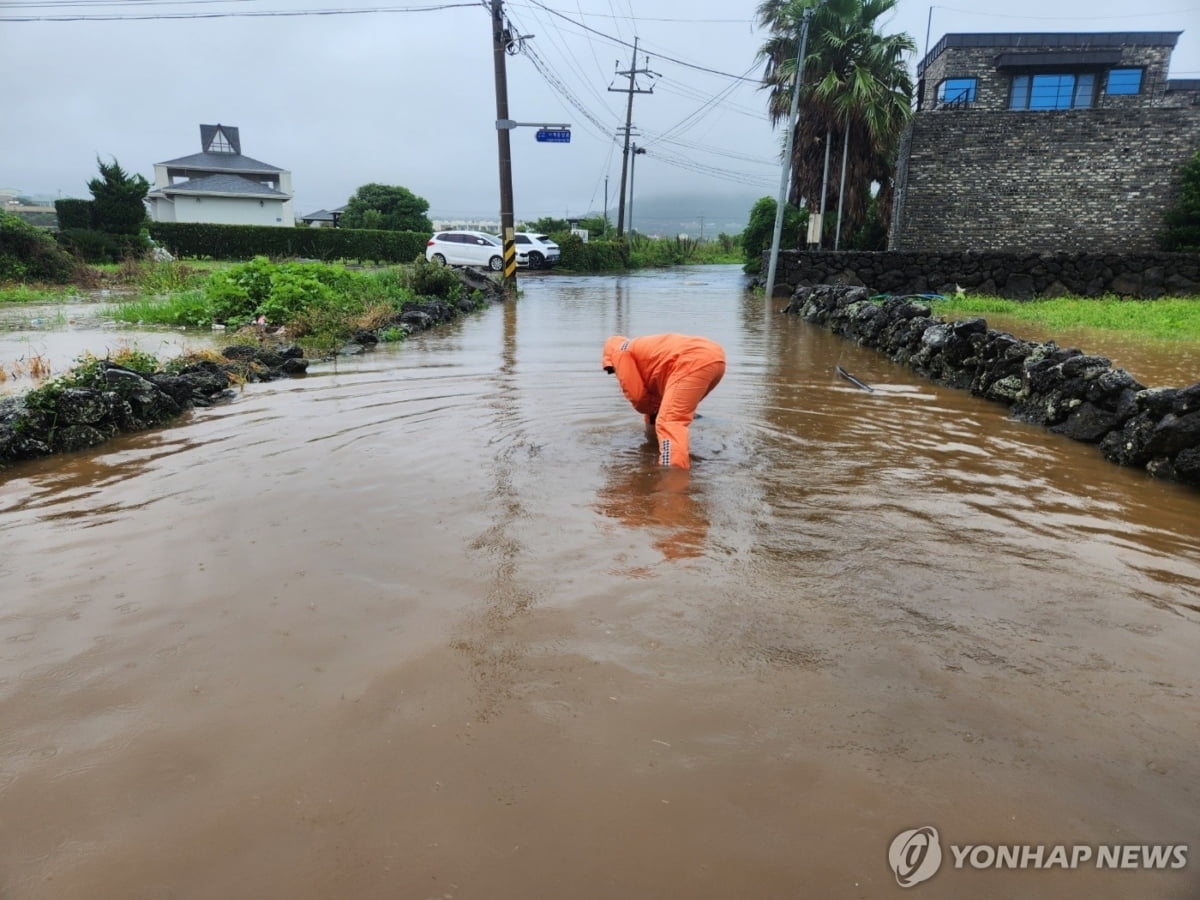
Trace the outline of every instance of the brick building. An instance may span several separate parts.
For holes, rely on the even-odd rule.
[[[1180,32],[1134,32],[1128,33],[946,34],[918,65],[917,110],[900,143],[890,249],[927,251],[1124,252],[1154,250],[1165,212],[1176,202],[1181,165],[1200,149],[1200,80],[1168,79],[1170,56]]]

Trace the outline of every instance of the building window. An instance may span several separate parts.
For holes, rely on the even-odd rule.
[[[1142,68],[1126,68],[1124,69],[1113,69],[1108,72],[1105,89],[1105,93],[1109,95],[1134,95],[1140,93],[1142,77]]]
[[[944,81],[939,85],[937,100],[940,106],[965,106],[974,102],[976,98],[977,78],[952,78]]]
[[[1072,74],[1042,74],[1018,75],[1013,77],[1010,104],[1010,109],[1046,110],[1082,108],[1090,108],[1093,104],[1096,77],[1091,73]]]

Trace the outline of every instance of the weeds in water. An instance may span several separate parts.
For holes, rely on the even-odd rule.
[[[160,299],[141,298],[104,308],[101,315],[132,324],[149,324],[173,326],[206,327],[213,323],[212,304],[203,290],[191,290]]]
[[[32,287],[23,284],[0,289],[0,303],[43,304],[62,303],[72,299],[77,299],[78,295],[75,288],[54,288]]]
[[[35,354],[28,357],[23,357],[11,363],[6,367],[0,365],[0,382],[6,381],[11,378],[15,379],[26,377],[36,381],[45,379],[50,375],[51,367],[49,360],[41,354]]]

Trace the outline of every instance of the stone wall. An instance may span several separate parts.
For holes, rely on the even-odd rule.
[[[781,251],[777,264],[776,291],[790,294],[798,286],[838,282],[853,285],[869,285],[883,293],[912,294],[931,292],[953,294],[959,286],[969,294],[1006,297],[1015,300],[1069,296],[1094,297],[1109,294],[1135,298],[1154,298],[1166,296],[1200,296],[1200,255],[1177,253],[1106,254],[1100,253],[1062,254],[983,252],[941,252]],[[762,270],[767,272],[768,264],[765,253]]]
[[[894,250],[1129,253],[1155,250],[1166,212],[1177,202],[1183,164],[1200,148],[1200,105],[1174,108],[1096,109],[1038,111],[944,110],[917,114],[902,138],[896,182],[891,238]]]
[[[879,304],[869,301],[869,289],[844,285],[819,285],[797,289],[785,311],[822,325],[859,344],[877,349],[924,377],[1008,405],[1013,416],[1079,441],[1097,444],[1106,459],[1119,464],[1144,468],[1154,476],[1200,487],[1200,382],[1185,388],[1146,388],[1123,369],[1114,369],[1108,359],[1057,346],[1054,342],[1029,342],[989,328],[983,318],[949,322],[931,315],[929,305],[902,297],[892,297]]]

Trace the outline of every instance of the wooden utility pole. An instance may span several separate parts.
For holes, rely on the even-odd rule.
[[[619,203],[617,227],[617,237],[621,238],[624,233],[624,219],[626,200],[627,174],[629,167],[632,109],[633,97],[635,93],[652,93],[653,89],[641,89],[636,87],[636,76],[640,74],[658,75],[649,70],[636,68],[636,60],[638,40],[635,36],[630,70],[623,72],[618,70],[617,75],[629,76],[628,88],[620,89],[610,87],[608,91],[628,93],[628,97],[626,122],[623,129],[624,137],[622,168],[619,196]]]
[[[508,112],[506,65],[506,55],[511,36],[503,21],[502,0],[491,0],[496,101],[496,122],[499,164],[501,237],[503,244],[503,286],[506,296],[511,299],[516,297],[516,268],[515,232],[510,135],[511,123]]]

